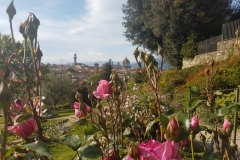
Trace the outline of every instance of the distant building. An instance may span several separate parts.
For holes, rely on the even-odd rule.
[[[122,63],[123,67],[123,68],[128,69],[132,68],[131,67],[130,61],[127,59],[127,56],[123,61]]]

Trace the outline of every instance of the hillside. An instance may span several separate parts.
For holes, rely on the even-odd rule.
[[[169,70],[164,72],[160,84],[160,92],[166,95],[171,93],[171,104],[173,105],[180,104],[187,107],[189,96],[189,86],[197,86],[201,92],[204,92],[206,85],[206,81],[207,77],[204,71],[208,68],[211,72],[211,67],[208,63],[204,65],[200,65],[180,70]],[[209,84],[212,88],[214,90],[233,89],[238,87],[240,84],[240,54],[231,58],[220,62],[216,62],[213,66],[212,71],[212,83],[209,79]],[[234,90],[228,90],[223,93],[228,93]],[[209,77],[211,76],[210,73]]]

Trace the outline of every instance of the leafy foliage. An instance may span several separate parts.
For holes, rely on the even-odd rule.
[[[208,38],[212,36],[216,36],[221,34],[221,25],[228,21],[227,17],[231,16],[233,14],[233,10],[230,6],[232,1],[226,0],[205,1],[199,0],[194,1],[186,0],[162,0],[164,1],[153,0],[149,1],[145,0],[128,0],[126,4],[124,4],[122,8],[124,14],[123,21],[124,19],[123,25],[126,29],[124,34],[128,41],[132,42],[134,46],[135,45],[142,44],[146,48],[152,51],[157,51],[157,43],[161,45],[163,49],[165,56],[170,64],[175,67],[180,68],[182,63],[182,56],[180,52],[183,47],[182,45],[187,41],[187,37],[190,35],[190,31],[194,31],[199,34],[198,40],[202,40]]]
[[[62,74],[58,75],[50,74],[47,76],[46,76],[43,82],[42,90],[42,94],[46,97],[47,97],[46,102],[47,105],[53,105],[54,107],[58,104],[62,102],[65,102],[66,100],[71,101],[72,85],[70,80],[66,75]]]

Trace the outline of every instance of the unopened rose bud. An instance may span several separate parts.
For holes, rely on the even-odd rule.
[[[8,109],[9,107],[10,102],[11,98],[11,92],[9,88],[8,87],[7,82],[6,82],[3,80],[2,79],[0,86],[0,105],[1,103],[0,107],[4,109]]]
[[[14,0],[12,0],[12,1],[9,5],[6,10],[6,12],[8,15],[10,20],[12,20],[15,14],[16,14],[16,10],[13,4]]]
[[[145,62],[145,56],[146,54],[145,53],[141,51],[140,54],[140,60],[143,62]]]
[[[39,27],[40,23],[39,19],[35,16],[36,15],[30,12],[30,14],[32,17],[32,21],[33,23],[36,27],[37,29]]]
[[[31,42],[32,41],[33,41],[34,38],[37,34],[37,29],[35,25],[34,25],[32,21],[31,21],[26,25],[25,30],[26,36],[27,34]]]
[[[133,54],[136,59],[138,58],[139,54],[139,52],[138,47],[134,50]]]
[[[195,134],[199,133],[199,124],[198,117],[195,115],[194,115],[191,121],[190,126],[191,132]]]
[[[210,71],[207,67],[204,72],[206,76],[209,76],[210,75]]]
[[[78,92],[76,92],[75,97],[79,102],[82,102],[82,95]]]
[[[180,130],[178,122],[176,121],[174,117],[172,117],[168,124],[167,129],[168,133],[172,136],[175,136],[179,134],[179,130]]]
[[[224,119],[223,126],[224,127],[222,127],[225,132],[230,126],[232,124],[226,119]]]
[[[38,48],[35,55],[36,55],[37,58],[40,62],[41,60],[41,58],[43,55],[42,51],[41,51],[39,43],[38,44]]]
[[[139,148],[132,142],[131,142],[128,148],[128,154],[131,158],[135,159],[139,159],[141,153]]]

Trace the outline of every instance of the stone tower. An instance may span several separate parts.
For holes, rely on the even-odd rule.
[[[96,63],[94,65],[94,73],[97,74],[98,74],[99,65],[100,64]]]
[[[77,57],[75,52],[74,57],[74,65],[78,64],[77,63]]]

